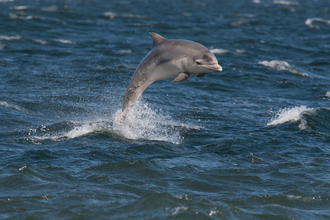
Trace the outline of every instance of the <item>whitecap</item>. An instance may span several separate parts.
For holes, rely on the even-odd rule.
[[[74,42],[69,40],[61,39],[56,39],[53,41],[59,42],[65,44],[77,44]]]
[[[224,49],[220,49],[214,48],[216,49],[210,49],[210,53],[211,52],[214,54],[223,54],[228,53],[231,51]]]
[[[6,101],[0,101],[0,106],[3,106],[7,108],[15,109],[21,111],[25,111],[25,109],[19,106],[5,102]]]
[[[147,18],[149,17],[145,16],[130,14],[119,14],[112,12],[107,12],[103,14],[105,15],[103,16],[109,17],[111,19],[115,19],[116,17],[127,18],[134,18],[145,19],[149,19]]]
[[[294,65],[291,65],[285,61],[277,60],[274,60],[270,61],[259,61],[259,65],[260,64],[267,67],[279,70],[282,70],[287,71],[294,74],[302,76],[309,76],[308,74],[300,71],[296,69]]]
[[[42,40],[38,39],[33,39],[31,40],[37,43],[39,43],[43,45],[47,44],[47,41]]]
[[[179,207],[175,207],[173,211],[170,215],[175,216],[183,211],[189,210],[188,209],[188,207],[182,206],[177,206]]]
[[[22,37],[18,35],[12,36],[5,36],[1,35],[0,38],[0,40],[4,40],[8,41],[15,40],[20,40]]]
[[[327,91],[325,94],[326,97],[330,98],[330,91]]]
[[[45,7],[47,8],[42,8],[42,11],[51,12],[59,12],[59,10],[60,8],[56,6],[52,5],[54,6]]]
[[[299,5],[299,2],[293,1],[278,0],[274,0],[276,1],[273,1],[273,4],[288,5]]]
[[[23,10],[27,10],[28,8],[28,6],[21,5],[23,6],[15,6],[10,8],[10,10],[19,10],[17,11]]]
[[[27,166],[26,165],[20,168],[19,167],[19,171],[20,171],[24,170]]]
[[[240,49],[236,50],[236,52],[241,54],[246,53],[247,53],[247,51],[243,49]]]
[[[320,26],[319,25],[315,25],[312,23],[319,22],[324,23],[328,25],[330,25],[330,20],[328,20],[320,18],[308,18],[305,22],[305,23],[308,27],[313,28],[320,29]]]
[[[301,120],[301,124],[299,126],[300,129],[302,130],[306,128],[306,124],[305,120],[302,120],[302,114],[305,112],[309,112],[315,110],[312,108],[307,108],[307,107],[303,105],[301,106],[296,106],[292,108],[288,108],[280,109],[275,115],[270,122],[267,123],[267,126],[276,125],[282,124],[288,122],[294,122],[300,120]]]
[[[128,54],[132,53],[132,50],[128,49],[130,50],[120,50],[116,53],[119,54]]]
[[[104,12],[104,16],[111,18],[109,19],[113,19],[118,15],[116,13],[110,12],[106,12],[105,14]]]
[[[16,19],[25,20],[29,20],[35,18],[31,15],[28,15],[24,13],[20,12],[22,13],[15,13],[17,14],[13,13],[9,13],[10,20],[11,19]]]

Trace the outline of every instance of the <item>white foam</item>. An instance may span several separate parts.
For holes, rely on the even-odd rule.
[[[19,171],[20,171],[24,170],[27,166],[26,165],[20,168],[19,167]]]
[[[0,40],[4,40],[8,41],[15,40],[20,40],[22,37],[18,35],[12,36],[5,36],[1,35],[0,38]]]
[[[216,49],[210,49],[210,53],[211,52],[214,54],[223,54],[228,53],[231,51],[224,49],[220,49],[214,48]]]
[[[130,14],[119,14],[112,12],[107,12],[103,14],[105,15],[103,16],[109,17],[111,19],[115,19],[116,17],[127,18],[134,18],[145,19],[149,19],[147,18],[149,17],[145,16]]]
[[[175,216],[181,212],[184,211],[188,210],[188,207],[182,206],[177,206],[179,207],[175,207],[173,211],[170,215]]]
[[[128,49],[129,50],[120,50],[116,53],[121,54],[128,54],[132,53],[132,50]]]
[[[294,74],[302,76],[309,76],[308,74],[300,71],[296,69],[294,65],[291,65],[285,61],[277,60],[274,60],[270,61],[259,61],[259,65],[260,64],[267,67],[279,70],[282,70],[287,71]]]
[[[139,139],[154,140],[170,142],[177,144],[181,142],[182,138],[180,135],[180,131],[182,128],[189,129],[194,129],[198,130],[202,128],[198,126],[194,126],[184,123],[178,122],[174,120],[169,116],[161,112],[157,112],[153,110],[145,103],[137,102],[134,107],[131,111],[124,123],[116,126],[114,128],[119,134],[128,139],[132,139],[136,140]],[[118,110],[114,116],[118,117],[122,110]],[[113,120],[116,121],[116,118]]]
[[[330,91],[327,91],[325,94],[325,96],[330,98]]]
[[[21,5],[23,6],[15,6],[10,8],[10,10],[27,10],[28,8],[28,6],[27,6]]]
[[[31,15],[27,15],[23,13],[16,13],[18,14],[13,13],[9,13],[9,17],[12,19],[28,20],[35,18]]]
[[[301,105],[303,106],[298,107],[298,106],[292,108],[288,108],[280,109],[275,115],[271,121],[267,123],[267,126],[276,125],[282,124],[288,122],[292,122],[297,121],[302,119],[301,117],[304,112],[308,112],[314,110],[313,108],[306,108],[308,107]],[[303,120],[299,126],[300,129],[305,129],[306,127],[306,122],[304,121]]]
[[[308,27],[313,28],[320,29],[320,26],[316,25],[315,25],[312,23],[319,22],[324,23],[328,25],[330,25],[330,20],[328,20],[320,18],[308,18],[305,22],[305,23]]]
[[[173,120],[172,118],[161,111],[153,111],[146,103],[138,102],[136,104],[123,124],[115,126],[116,118],[120,114],[121,110],[119,110],[109,118],[100,118],[92,120],[87,120],[84,122],[69,122],[72,127],[69,131],[66,122],[62,131],[52,131],[52,125],[30,130],[29,139],[30,139],[37,144],[45,140],[60,141],[76,138],[95,133],[103,133],[108,134],[111,136],[134,140],[152,140],[170,142],[178,145],[183,139],[180,135],[180,131],[183,129],[191,129],[200,130],[202,127],[191,125]]]
[[[65,44],[77,44],[74,42],[69,40],[61,39],[56,39],[53,41],[59,42]]]
[[[38,39],[32,39],[33,41],[39,43],[43,45],[47,44],[47,41],[42,40]]]
[[[276,1],[273,1],[273,4],[288,5],[299,5],[299,2],[293,1],[278,0],[274,0]]]
[[[10,104],[4,101],[0,101],[0,106],[3,106],[7,108],[15,109],[21,111],[25,111],[25,109],[19,106],[12,104]]]
[[[90,134],[104,130],[104,124],[102,123],[97,122],[91,123],[93,122],[89,122],[81,123],[73,122],[71,123],[76,124],[72,130],[68,131],[50,131],[46,132],[48,127],[43,125],[40,129],[41,133],[39,134],[34,134],[36,131],[36,129],[31,129],[30,135],[30,139],[34,142],[37,143],[41,141],[49,140],[54,141],[61,141],[65,140],[72,139]]]
[[[58,12],[59,10],[59,8],[58,7],[53,5],[54,6],[50,6],[46,8],[42,8],[42,11],[51,12]]]

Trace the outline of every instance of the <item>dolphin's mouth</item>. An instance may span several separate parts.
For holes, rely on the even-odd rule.
[[[223,70],[221,66],[220,65],[216,63],[217,64],[205,65],[205,67],[216,72],[221,72]]]

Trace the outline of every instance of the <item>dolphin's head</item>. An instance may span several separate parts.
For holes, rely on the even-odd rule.
[[[201,51],[196,55],[192,61],[193,62],[191,66],[190,67],[188,72],[192,74],[197,74],[215,72],[220,72],[222,71],[222,67],[218,64],[218,60],[217,59],[212,52],[205,48],[205,49]]]

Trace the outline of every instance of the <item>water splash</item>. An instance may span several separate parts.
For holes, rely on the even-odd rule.
[[[134,140],[148,140],[163,141],[178,144],[184,139],[180,134],[182,131],[191,129],[200,130],[202,127],[191,125],[174,120],[171,116],[167,115],[161,110],[154,110],[149,107],[147,103],[137,102],[133,109],[131,111],[127,119],[120,125],[116,125],[116,117],[118,117],[122,110],[119,110],[108,118],[101,117],[78,122],[64,121],[45,126],[41,126],[35,129],[31,129],[29,133],[29,139],[37,144],[41,144],[45,141],[63,141],[88,135],[99,134],[103,134],[108,136]]]
[[[303,121],[302,114],[305,112],[309,112],[315,110],[312,108],[307,108],[307,107],[302,105],[301,107],[296,106],[292,108],[287,108],[281,109],[276,113],[274,117],[271,121],[267,123],[267,126],[276,125],[282,124],[288,122],[292,122],[296,121],[301,120],[301,124],[299,126],[300,129],[302,130],[306,129],[306,123],[304,119]]]
[[[167,115],[161,110],[156,111],[149,107],[147,103],[137,102],[126,119],[123,124],[114,127],[115,131],[122,135],[124,137],[128,139],[139,139],[154,140],[171,142],[177,144],[179,144],[183,138],[180,135],[180,131],[183,129],[193,129],[200,130],[202,127],[190,125],[185,123],[179,122],[173,119],[168,115]],[[114,116],[118,117],[122,110],[118,110]]]

